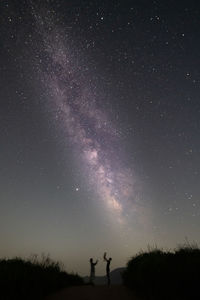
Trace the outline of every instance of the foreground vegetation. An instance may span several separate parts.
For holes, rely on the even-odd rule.
[[[43,299],[45,296],[62,288],[75,285],[83,285],[83,279],[77,275],[67,273],[63,271],[59,263],[53,261],[48,257],[42,257],[40,260],[35,256],[28,260],[24,260],[20,258],[10,259],[0,259],[0,299]]]
[[[123,274],[123,280],[125,285],[130,288],[135,290],[138,294],[140,296],[145,299],[169,299],[182,299],[200,299],[200,291],[199,287],[200,281],[200,250],[197,246],[185,245],[180,247],[173,252],[167,252],[156,249],[141,253],[133,257],[128,263],[126,269]]]

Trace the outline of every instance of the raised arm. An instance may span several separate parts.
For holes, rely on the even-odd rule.
[[[105,252],[103,257],[106,262],[108,262],[108,259],[106,257],[106,252]]]

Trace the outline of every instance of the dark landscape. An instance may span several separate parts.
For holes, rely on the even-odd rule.
[[[150,250],[147,252],[142,252],[134,256],[127,264],[126,268],[119,268],[111,272],[111,286],[107,286],[107,281],[106,276],[98,277],[95,280],[94,285],[89,284],[89,277],[82,278],[77,274],[69,274],[61,269],[59,263],[55,263],[48,257],[43,256],[43,259],[32,258],[32,260],[23,260],[19,258],[11,259],[4,259],[0,261],[0,286],[2,299],[59,299],[72,299],[76,300],[81,299],[149,299],[173,299],[177,300],[188,299],[197,299],[199,295],[200,249],[195,245],[186,245],[176,249],[172,252],[164,251],[158,249]]]

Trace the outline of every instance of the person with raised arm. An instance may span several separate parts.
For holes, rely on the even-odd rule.
[[[97,259],[96,262],[93,262],[93,258],[90,258],[90,284],[94,285],[95,273],[95,266],[97,265],[98,261]]]
[[[107,255],[105,251],[103,258],[105,262],[106,261],[107,262],[106,267],[106,269],[107,283],[109,287],[111,282],[110,281],[110,264],[112,259],[111,256],[108,260],[106,256]]]

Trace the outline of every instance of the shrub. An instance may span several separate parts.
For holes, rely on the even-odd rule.
[[[177,249],[173,253],[161,251],[156,249],[148,252],[143,252],[133,257],[128,263],[126,269],[123,274],[123,281],[126,286],[134,290],[142,296],[148,299],[196,299],[197,295],[200,295],[198,287],[200,270],[200,249],[189,246]]]
[[[83,279],[77,275],[67,273],[61,270],[59,263],[53,261],[48,257],[43,256],[41,262],[36,258],[28,260],[23,260],[20,258],[8,259],[4,259],[0,260],[0,287],[2,299],[43,299],[43,297],[59,289],[73,285],[79,285],[83,284]]]

